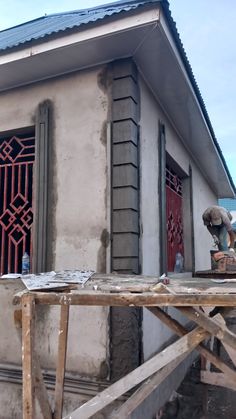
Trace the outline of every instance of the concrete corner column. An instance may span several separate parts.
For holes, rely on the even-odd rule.
[[[137,69],[131,58],[113,62],[112,93],[111,175],[111,270],[121,273],[137,274],[140,272],[139,255],[139,139],[139,126],[140,110],[139,89],[137,73]],[[112,307],[110,316],[111,336],[110,352],[111,356],[111,379],[117,380],[140,364],[142,350],[141,345],[141,326],[142,310],[136,308]]]

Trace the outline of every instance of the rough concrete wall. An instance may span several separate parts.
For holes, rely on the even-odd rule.
[[[103,317],[107,323],[107,311],[105,308],[99,313],[95,306],[90,309],[84,307],[71,307],[68,337],[67,360],[67,370],[76,373],[87,376],[96,376],[102,379],[107,378],[109,372],[107,360],[107,326],[103,323]],[[14,317],[20,321],[20,307],[11,305],[14,294],[24,288],[20,280],[15,281],[2,281],[0,298],[1,318],[5,320],[0,323],[1,342],[0,349],[0,364],[4,364],[21,365],[21,329],[15,327]],[[59,307],[39,306],[36,309],[36,345],[42,367],[46,369],[55,369],[57,360],[57,350],[59,319]]]
[[[6,280],[0,282],[0,309],[1,313],[0,332],[1,339],[0,350],[0,363],[3,364],[4,363],[21,364],[21,329],[15,327],[14,318],[14,314],[15,310],[19,310],[21,307],[14,307],[12,304],[14,294],[25,288],[20,280],[10,281],[12,280]],[[21,312],[17,311],[15,315],[18,320],[18,324],[20,327],[21,316]]]
[[[107,229],[107,171],[106,123],[109,110],[106,80],[106,66],[93,70],[81,72],[0,94],[0,122],[1,132],[16,130],[25,127],[34,126],[36,113],[40,103],[50,100],[53,105],[53,136],[55,143],[55,157],[49,162],[54,164],[54,206],[50,208],[54,221],[53,241],[49,243],[52,250],[52,269],[88,268],[100,272],[106,270],[106,252],[109,236]],[[108,373],[108,368],[104,368],[108,353],[108,308],[84,308],[72,307],[70,315],[70,324],[67,368],[78,371],[82,374],[97,375]],[[44,367],[54,367],[57,338],[58,313],[57,308],[41,308],[38,316],[39,328],[44,337],[39,343]],[[5,332],[5,337],[1,344],[4,349],[1,353],[0,362],[20,362],[20,352],[13,350],[14,331],[12,324]],[[9,311],[11,302],[12,291],[9,287]],[[4,313],[0,303],[1,319]],[[4,298],[1,292],[0,299]]]
[[[59,269],[74,266],[92,267],[99,271],[105,262],[100,260],[101,249],[104,245],[103,232],[107,228],[106,219],[106,129],[104,129],[107,120],[108,106],[108,98],[101,86],[101,75],[104,71],[104,67],[95,71],[88,71],[22,88],[0,95],[0,120],[1,132],[17,129],[34,125],[38,105],[47,99],[51,100],[54,107],[54,133],[56,144],[56,155],[55,159],[56,171],[56,186],[57,200],[53,215],[56,219],[56,243],[51,243],[54,247],[55,259],[54,268]]]

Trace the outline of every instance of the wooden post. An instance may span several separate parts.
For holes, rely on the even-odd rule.
[[[69,304],[67,300],[66,303],[61,305],[61,310],[60,325],[58,343],[58,354],[56,375],[55,396],[55,405],[53,419],[62,419],[63,399],[64,381],[66,361],[67,343],[68,330],[69,314]]]
[[[35,356],[34,357],[35,345],[35,303],[33,295],[25,294],[22,298],[22,339],[23,343],[22,352],[23,379],[23,419],[31,419],[35,418],[35,385],[34,368],[33,363]]]
[[[236,385],[235,381],[231,380],[224,375],[226,374],[221,373],[205,371],[202,371],[201,374],[201,382],[212,385],[216,386],[220,386],[236,391]]]

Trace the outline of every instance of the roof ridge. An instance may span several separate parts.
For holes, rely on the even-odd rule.
[[[113,9],[126,4],[129,5],[139,3],[143,3],[143,5],[146,3],[152,3],[165,2],[168,0],[117,0],[112,2],[98,5],[93,7],[80,9],[76,9],[69,11],[60,12],[47,14],[38,17],[34,19],[28,20],[22,23],[0,30],[0,34],[9,30],[27,25],[31,23],[46,19],[53,17],[66,16],[79,14],[82,15],[82,14],[86,15],[90,12],[102,10],[105,8],[107,9],[111,7]]]

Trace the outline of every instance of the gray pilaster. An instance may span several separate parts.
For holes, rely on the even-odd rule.
[[[34,225],[33,263],[33,272],[44,272],[50,269],[48,262],[50,252],[49,249],[50,247],[48,231],[50,222],[48,213],[49,201],[49,197],[48,199],[50,185],[49,166],[50,143],[51,129],[50,131],[51,123],[52,105],[48,100],[39,105],[36,117],[36,148],[35,171],[35,179],[34,183],[35,187],[35,202]]]
[[[139,273],[139,175],[138,126],[140,110],[139,95],[139,89],[137,81],[137,70],[135,65],[131,59],[119,60],[113,64],[112,107],[112,212],[111,216],[112,234],[112,244],[111,269],[126,273]]]
[[[160,211],[160,238],[159,242],[160,246],[160,274],[167,273],[167,245],[166,222],[166,147],[165,130],[165,126],[159,121],[159,136],[158,140],[159,144],[159,193],[160,207],[159,205]]]
[[[112,105],[112,127],[111,150],[112,157],[111,168],[111,175],[112,179],[111,190],[111,232],[112,236],[111,255],[111,270],[123,273],[140,273],[139,260],[139,146],[138,127],[140,111],[139,90],[136,67],[131,58],[113,62]],[[142,310],[135,308],[126,308],[112,307],[110,315],[111,337],[110,351],[111,355],[111,378],[116,380],[127,373],[140,364],[142,351],[141,346],[141,326]]]

